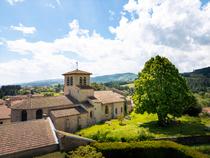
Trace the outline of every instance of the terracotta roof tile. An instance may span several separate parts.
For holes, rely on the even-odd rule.
[[[0,126],[0,156],[3,155],[10,154],[18,152],[37,148],[54,145],[58,143],[51,126],[50,119],[48,118],[49,119],[44,119],[31,121],[21,122],[5,125]]]
[[[65,109],[59,110],[55,110],[51,111],[51,113],[53,116],[57,118],[62,117],[71,116],[75,115],[79,115],[83,113],[87,113],[87,111],[80,106],[77,106],[77,107]]]
[[[112,91],[95,91],[94,94],[95,99],[96,97],[96,101],[100,101],[102,104],[106,104],[119,102],[123,102],[124,100],[124,96],[121,95]]]
[[[91,73],[77,69],[63,74],[64,75],[73,75],[77,74],[82,75],[92,75],[92,73]]]
[[[0,119],[10,119],[11,117],[11,109],[4,105],[0,105]]]
[[[66,96],[58,96],[56,97],[33,97],[21,100],[16,101],[11,103],[11,108],[14,109],[34,109],[50,107],[56,107],[62,105],[72,105],[73,107],[73,102]]]

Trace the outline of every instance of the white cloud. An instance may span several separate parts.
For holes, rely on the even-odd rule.
[[[199,0],[186,0],[182,1],[178,0],[144,0],[138,1],[130,0],[124,7],[121,19],[117,27],[110,27],[110,31],[115,35],[115,39],[106,39],[94,31],[93,32],[80,28],[78,20],[74,20],[69,24],[70,30],[65,37],[56,39],[51,42],[40,41],[36,42],[30,42],[25,39],[21,39],[13,41],[7,41],[7,46],[10,51],[19,53],[23,55],[30,54],[33,59],[24,59],[17,61],[12,61],[5,63],[0,63],[0,76],[5,76],[5,72],[9,74],[0,80],[9,82],[22,80],[21,81],[41,79],[52,78],[58,77],[62,73],[72,68],[76,60],[72,54],[76,54],[79,58],[79,68],[90,71],[95,75],[109,74],[119,72],[133,72],[137,73],[144,65],[145,61],[157,54],[168,57],[181,71],[191,71],[194,69],[209,66],[210,56],[210,2],[202,8]],[[66,57],[72,55],[72,58]],[[20,74],[24,73],[24,77]]]
[[[5,0],[11,5],[15,5],[16,3],[20,3],[24,1],[25,0]]]
[[[54,9],[55,9],[55,5],[51,4],[52,3],[47,3],[46,6],[47,7]]]
[[[24,24],[19,23],[19,26],[12,26],[14,25],[10,26],[10,29],[21,32],[24,34],[34,34],[36,32],[36,28],[34,27],[29,27],[22,25]]]

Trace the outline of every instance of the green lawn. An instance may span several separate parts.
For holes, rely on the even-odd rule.
[[[205,154],[206,154],[210,155],[210,144],[206,144],[208,145],[201,145],[191,146],[191,148],[192,148]]]
[[[157,124],[157,115],[151,114],[135,114],[133,113],[130,120],[124,120],[124,125],[119,125],[119,121],[116,119],[107,122],[102,124],[95,125],[85,129],[80,130],[77,134],[86,137],[101,141],[118,141],[122,140],[129,141],[144,140],[152,138],[170,137],[179,136],[202,135],[210,134],[210,131],[206,130],[207,126],[210,126],[210,118],[208,117],[194,117],[184,116],[178,119],[180,123],[175,125],[171,125],[167,127],[159,127]]]

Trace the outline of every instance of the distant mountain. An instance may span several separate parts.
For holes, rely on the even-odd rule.
[[[205,91],[209,91],[210,89],[210,67],[206,67],[206,68],[199,69],[192,71],[194,72],[183,73],[182,75],[186,78],[188,85],[192,91],[196,92]]]
[[[63,79],[51,79],[47,80],[44,80],[36,81],[25,83],[20,83],[19,85],[23,86],[24,87],[38,87],[47,86],[51,86],[57,84],[63,84],[64,80],[63,82]]]
[[[99,76],[91,78],[91,82],[104,83],[110,82],[113,81],[134,81],[137,77],[137,75],[133,73],[118,73],[120,74],[115,74],[109,75]]]
[[[197,69],[192,72],[184,73],[183,72],[183,76],[186,77],[205,77],[210,78],[210,67],[205,67],[207,68]]]
[[[104,83],[112,81],[133,81],[137,76],[136,74],[132,73],[119,73],[121,74],[116,74],[100,76],[93,77],[91,78],[91,82]],[[22,87],[26,87],[43,86],[49,86],[57,84],[62,84],[64,83],[63,79],[50,79],[48,80],[35,81],[26,83],[21,83],[18,85],[24,86]]]

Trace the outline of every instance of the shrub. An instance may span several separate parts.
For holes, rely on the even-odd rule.
[[[190,116],[198,116],[199,114],[200,112],[201,114],[202,108],[200,105],[195,105],[197,106],[191,106],[186,109],[184,113],[189,115]]]
[[[133,142],[129,143],[125,142],[124,143],[120,142],[98,143],[93,143],[92,146],[94,147],[103,154],[106,158],[121,157],[132,158],[136,157],[153,158],[169,158],[167,157],[174,158],[178,158],[176,157],[183,158],[207,158],[208,156],[197,151],[192,149],[189,147],[172,142],[168,141],[143,141],[141,142]]]
[[[75,150],[70,152],[70,155],[66,157],[73,158],[103,158],[102,153],[96,151],[96,148],[92,147],[88,145],[86,146],[81,146],[79,147]]]
[[[137,138],[139,141],[150,140],[155,137],[145,129],[143,127],[142,129],[138,131],[138,138]]]

